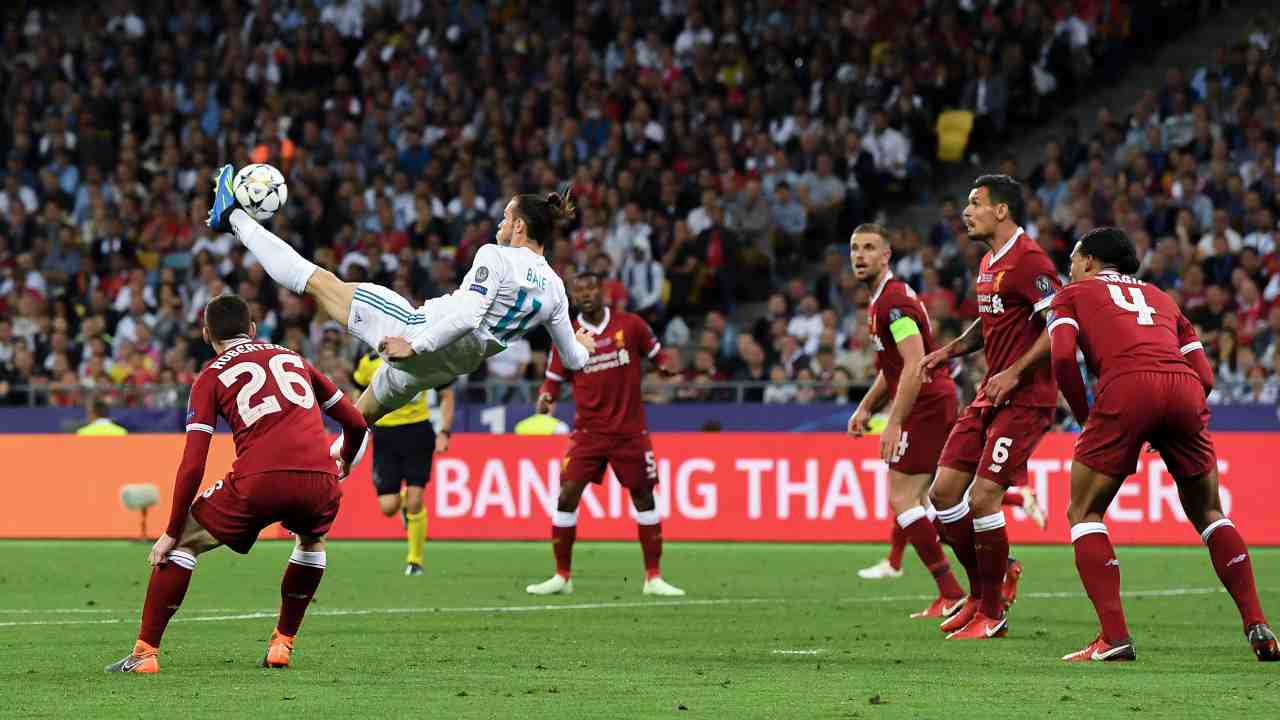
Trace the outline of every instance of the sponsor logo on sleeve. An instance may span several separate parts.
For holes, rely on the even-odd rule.
[[[889,312],[888,316],[890,324],[895,322],[903,317],[903,314],[900,308],[892,308]]]
[[[483,296],[487,296],[487,288],[478,284],[474,283],[470,285],[470,290],[479,294]]]
[[[478,283],[483,283],[488,279],[489,275],[489,270],[486,266],[482,266],[477,269],[475,277],[475,281]]]

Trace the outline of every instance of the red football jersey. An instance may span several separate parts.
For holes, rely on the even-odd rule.
[[[1049,306],[1056,292],[1062,287],[1051,259],[1036,242],[1019,228],[1011,241],[995,254],[989,251],[982,259],[976,285],[979,314],[989,377],[1003,371],[1032,347],[1047,327],[1040,313]],[[1019,405],[1053,407],[1057,402],[1057,390],[1050,363],[1046,361],[1035,368],[1010,395],[1009,403]],[[979,392],[972,405],[990,406],[984,389]]]
[[[645,432],[647,424],[641,389],[644,358],[655,358],[662,348],[648,324],[638,316],[625,312],[615,312],[606,307],[604,320],[600,326],[591,326],[580,314],[574,322],[574,328],[585,327],[595,335],[596,348],[582,369],[572,373],[565,368],[553,347],[546,378],[554,382],[572,381],[576,407],[575,428],[589,432],[611,434],[635,434]]]
[[[233,432],[236,454],[233,471],[239,475],[281,470],[319,471],[337,474],[335,463],[330,456],[321,413],[340,401],[343,395],[330,380],[294,351],[282,346],[252,342],[246,339],[233,341],[221,355],[208,363],[193,383],[187,414],[187,431],[198,430],[213,433],[219,415],[226,419]]]
[[[918,327],[923,344],[923,351],[926,355],[937,348],[932,333],[930,320],[926,309],[909,284],[897,279],[889,271],[872,298],[869,313],[870,329],[873,343],[876,349],[877,368],[884,373],[890,398],[895,398],[904,363],[891,329],[891,324],[904,317],[910,318]],[[942,363],[933,371],[930,382],[922,383],[918,398],[922,399],[956,393],[947,363]]]
[[[1091,373],[1098,379],[1096,389],[1098,393],[1114,378],[1134,372],[1157,372],[1186,374],[1199,377],[1184,355],[1202,347],[1193,326],[1174,301],[1157,287],[1116,272],[1107,271],[1067,286],[1057,293],[1051,306],[1052,316],[1051,329],[1062,323],[1076,327],[1078,342]]]

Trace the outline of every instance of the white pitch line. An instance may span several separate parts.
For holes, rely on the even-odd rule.
[[[343,617],[348,616],[423,614],[527,613],[534,612],[576,610],[690,607],[781,604],[821,604],[828,601],[817,599],[762,598],[722,598],[724,599],[617,602],[465,607],[375,608],[332,609],[316,608],[308,612],[308,617],[325,616]],[[125,618],[12,621],[0,622],[0,627],[114,624],[137,621],[138,610],[113,611],[103,609],[102,613],[117,612],[130,614]],[[276,617],[276,610],[254,610],[224,611],[232,614],[176,617],[171,622],[217,622],[271,618]],[[1122,591],[1122,597],[1171,597],[1215,594],[1225,592],[1222,587],[1214,588],[1176,588]],[[844,598],[836,600],[836,604],[873,604],[935,599],[933,595],[906,595]],[[1085,597],[1084,592],[1031,592],[1019,594],[1019,599],[1064,599]],[[51,609],[44,611],[52,614],[74,609]]]
[[[776,649],[771,651],[771,654],[779,655],[800,656],[810,656],[817,655],[827,652],[823,649],[810,649],[792,650]]]

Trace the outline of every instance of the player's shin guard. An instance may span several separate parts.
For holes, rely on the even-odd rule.
[[[1009,544],[1003,511],[986,516],[974,517],[972,523],[974,534],[974,548],[979,581],[980,612],[987,617],[993,619],[1002,617],[1004,613],[1003,584],[1009,556]]]
[[[556,510],[552,519],[552,544],[556,567],[556,574],[566,579],[571,578],[571,570],[573,546],[576,536],[577,512],[564,512]]]
[[[307,607],[312,600],[324,573],[326,562],[326,551],[305,551],[295,548],[292,553],[281,582],[281,607],[276,629],[282,635],[292,637],[296,635],[302,622]]]
[[[182,603],[189,585],[192,573],[197,563],[196,556],[181,550],[173,550],[166,557],[167,562],[153,568],[146,595],[138,639],[150,646],[158,648],[167,625]]]
[[[423,548],[426,535],[427,521],[425,508],[415,513],[406,513],[406,531],[407,551],[406,562],[410,564],[423,565]]]
[[[951,547],[958,560],[965,569],[970,585],[970,594],[975,597],[980,597],[979,577],[974,542],[974,530],[969,503],[967,497],[954,507],[937,510],[937,518],[941,524],[943,537]]]
[[[1246,630],[1253,625],[1267,622],[1260,604],[1249,554],[1243,539],[1230,519],[1222,518],[1209,525],[1201,535],[1203,542],[1208,546],[1214,568],[1219,578],[1237,605]]]
[[[1113,645],[1125,644],[1130,640],[1120,594],[1120,568],[1106,526],[1100,522],[1084,522],[1071,526],[1071,537],[1074,548],[1076,566],[1082,583],[1099,619],[1104,640]]]
[[[661,576],[660,565],[663,544],[661,522],[657,508],[650,510],[637,512],[638,539],[642,549],[646,580]]]
[[[901,570],[903,557],[908,538],[902,527],[896,522],[892,527],[890,548],[887,560],[890,566],[895,570]]]
[[[948,599],[959,599],[965,595],[956,580],[940,544],[933,523],[929,520],[927,510],[920,505],[901,512],[897,517],[895,525],[911,543],[920,559],[933,575],[941,596]]]
[[[293,247],[269,231],[242,210],[236,209],[231,214],[230,223],[238,239],[253,253],[269,276],[276,282],[299,294],[304,293],[309,279],[317,269],[316,265],[302,257]]]

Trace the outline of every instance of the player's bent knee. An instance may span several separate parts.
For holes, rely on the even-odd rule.
[[[296,545],[298,549],[304,552],[319,552],[325,549],[325,536],[312,536],[298,535],[296,541]]]
[[[387,494],[378,496],[379,511],[386,517],[393,517],[401,508],[401,499],[399,494]]]

